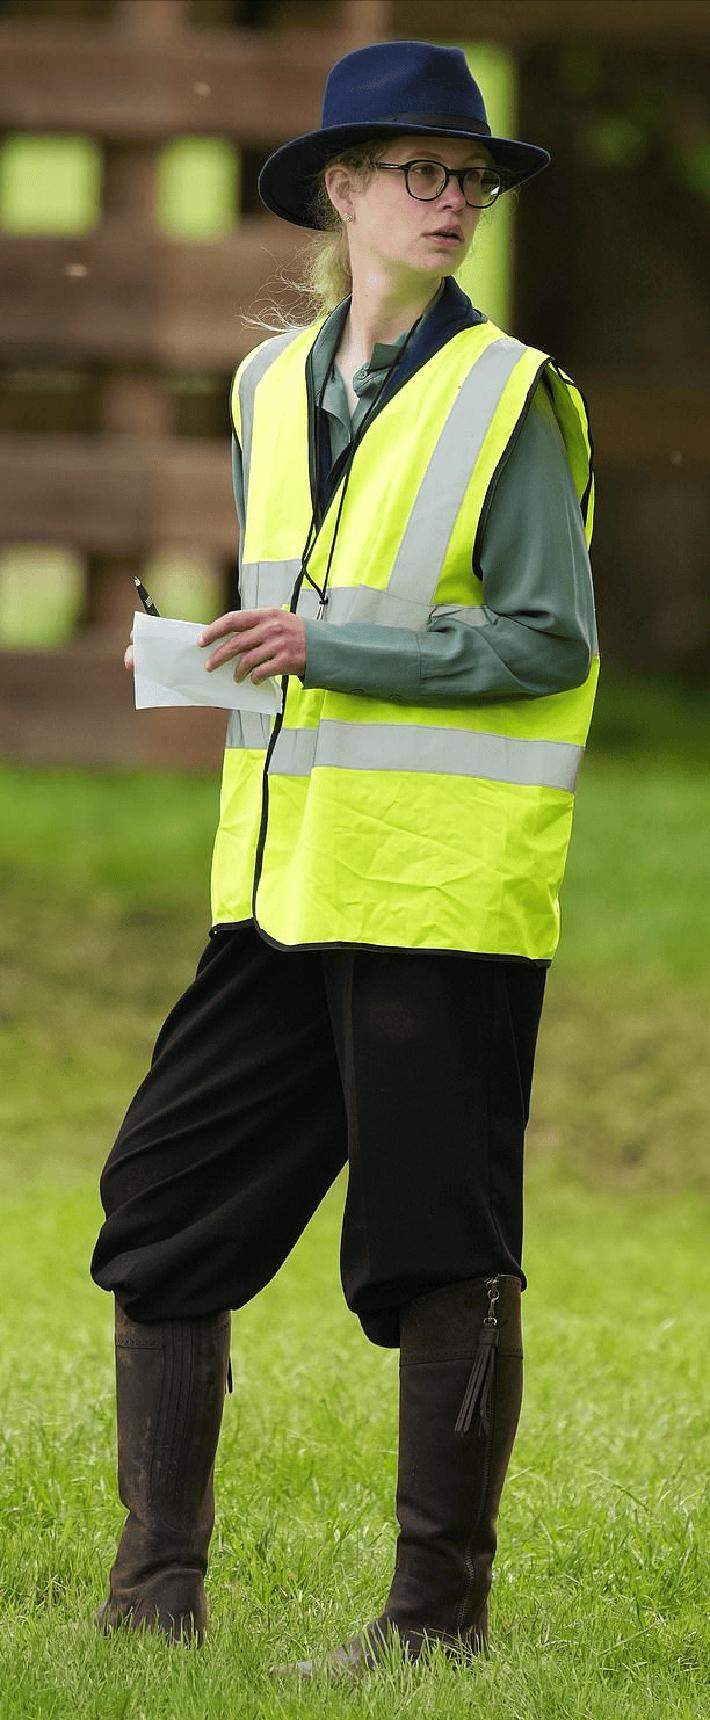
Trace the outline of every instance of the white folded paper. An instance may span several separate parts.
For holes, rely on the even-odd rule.
[[[203,665],[216,645],[200,647],[197,642],[207,623],[201,624],[155,616],[139,611],[134,614],[133,632],[135,707],[141,709],[158,706],[210,706],[232,710],[248,710],[274,714],[282,709],[282,692],[280,680],[270,676],[255,684],[248,675],[238,683],[233,677],[239,660],[234,658],[208,672]]]

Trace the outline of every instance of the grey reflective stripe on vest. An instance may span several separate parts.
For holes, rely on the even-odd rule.
[[[248,484],[251,456],[255,392],[257,384],[280,355],[302,331],[301,327],[287,330],[268,341],[257,352],[242,374],[239,385],[239,396],[242,437],[241,439],[245,509],[247,501]]]
[[[328,590],[327,620],[322,620],[319,625],[327,626],[329,622],[340,626],[349,622],[375,623],[385,626],[422,630],[434,619],[449,616],[467,625],[481,626],[489,619],[481,605],[449,604],[434,605],[413,600],[408,601],[388,590],[383,591],[361,585],[354,587],[333,587]],[[319,599],[315,591],[303,585],[296,611],[307,618],[316,619]]]
[[[264,713],[243,710],[230,712],[225,742],[225,749],[249,748],[266,750],[271,732],[271,717]]]
[[[477,626],[485,624],[488,618],[482,606],[450,603],[431,606],[414,601],[410,603],[389,591],[360,585],[352,587],[331,587],[328,592],[327,619],[319,623],[324,626],[331,622],[341,625],[349,621],[373,622],[385,625],[423,629],[432,618],[450,616],[468,625]],[[243,609],[277,607],[290,602],[301,564],[299,558],[290,560],[256,563],[242,563],[240,570],[240,589]],[[306,618],[316,618],[319,601],[317,592],[303,580],[296,612]]]
[[[374,591],[367,592],[361,587],[336,589],[331,594],[328,610],[333,612],[333,620],[339,622],[346,620],[378,621],[386,625],[388,615],[391,625],[402,625],[401,604],[388,605],[388,594]],[[271,718],[266,714],[234,711],[230,715],[225,742],[226,749],[241,747],[266,749],[271,731]],[[422,627],[428,618],[450,617],[468,626],[484,625],[489,618],[482,607],[447,604],[437,606],[416,624]],[[259,564],[252,564],[242,571],[243,608],[257,607],[256,600],[251,594],[257,587]],[[301,588],[297,613],[315,619],[318,602],[318,595],[309,588]],[[283,602],[290,599],[291,590],[289,570]],[[261,599],[260,607],[278,603],[278,596],[273,596],[268,601]],[[288,565],[296,568],[295,579],[300,563]],[[350,600],[371,599],[368,603]],[[278,564],[267,564],[271,569]]]
[[[585,748],[570,743],[511,737],[500,734],[415,724],[350,723],[333,719],[322,719],[317,727],[280,730],[270,762],[269,775],[306,775],[320,766],[377,771],[390,770],[480,777],[510,783],[573,791]]]
[[[521,342],[503,335],[488,346],[470,368],[451,407],[419,489],[398,550],[388,586],[390,595],[430,606],[437,585],[447,549],[478,456],[504,388],[514,368],[526,350]]]
[[[292,558],[285,560],[250,563],[243,563],[240,575],[240,590],[242,594],[242,608],[281,606],[290,602],[294,586],[301,568],[301,558]],[[248,593],[249,601],[243,593]]]

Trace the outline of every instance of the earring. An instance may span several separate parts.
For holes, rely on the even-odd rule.
[[[344,222],[348,222],[352,220],[352,216],[349,212],[345,212],[342,218]]]

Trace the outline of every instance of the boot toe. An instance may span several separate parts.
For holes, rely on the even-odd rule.
[[[394,1640],[405,1658],[410,1658],[409,1646],[391,1624],[387,1627],[384,1622],[375,1621],[345,1643],[326,1653],[321,1660],[307,1659],[269,1668],[272,1677],[290,1676],[311,1679],[319,1672],[327,1675],[329,1681],[357,1676],[376,1667],[380,1663],[383,1647]]]

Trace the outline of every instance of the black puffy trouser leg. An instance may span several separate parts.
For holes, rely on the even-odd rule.
[[[204,1587],[209,1545],[215,1518],[214,1471],[230,1357],[231,1310],[193,1318],[138,1322],[127,1315],[115,1298],[116,1397],[119,1495],[128,1513],[109,1578],[109,1595],[95,1615],[96,1625],[106,1633],[124,1621],[132,1628],[160,1629],[172,1640],[195,1637],[201,1643],[207,1626],[208,1608]]]

